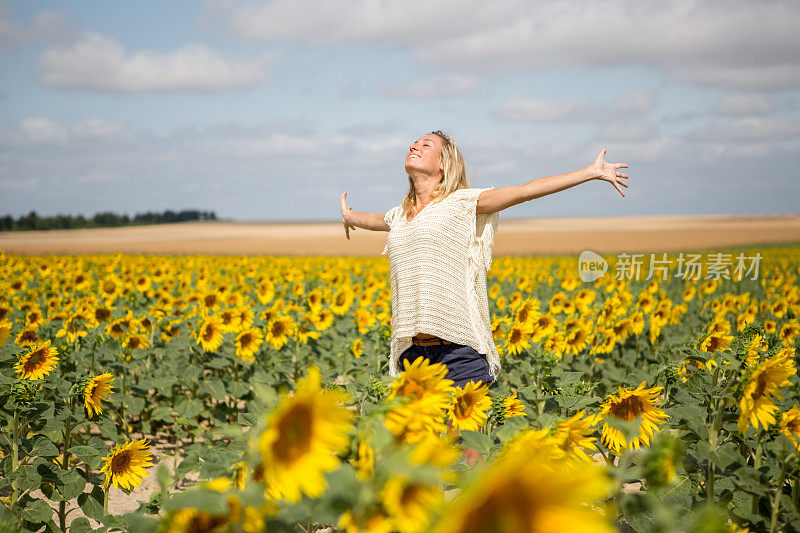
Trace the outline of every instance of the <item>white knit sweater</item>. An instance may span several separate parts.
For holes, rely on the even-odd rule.
[[[487,301],[486,274],[492,262],[492,248],[498,222],[498,213],[476,214],[479,193],[489,189],[466,188],[455,191],[442,200],[427,205],[409,223],[400,204],[386,212],[385,221],[390,227],[383,254],[389,258],[392,298],[392,334],[390,358],[390,375],[394,377],[403,369],[397,367],[399,355],[412,344],[410,339],[417,333],[431,334],[455,343],[468,345],[487,357],[493,378],[498,376],[500,368],[500,359],[491,334],[491,322]]]

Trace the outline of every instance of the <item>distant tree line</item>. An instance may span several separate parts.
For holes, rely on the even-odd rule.
[[[0,217],[0,231],[31,230],[70,229],[101,227],[110,227],[170,223],[202,220],[218,220],[214,211],[184,210],[177,212],[170,210],[162,212],[151,212],[139,213],[130,218],[127,214],[120,215],[112,212],[99,212],[89,219],[80,214],[76,216],[70,215],[40,216],[34,211],[15,219],[10,215]]]

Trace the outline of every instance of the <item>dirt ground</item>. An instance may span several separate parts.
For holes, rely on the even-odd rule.
[[[361,229],[351,232],[351,239],[346,240],[341,222],[272,223],[268,222],[191,222],[185,223],[115,228],[18,232],[0,232],[0,251],[21,254],[61,253],[66,254],[111,253],[279,255],[378,256],[386,243],[386,233]],[[696,215],[511,219],[500,218],[493,255],[569,254],[589,250],[600,253],[673,251],[777,243],[800,243],[800,214],[794,215]]]

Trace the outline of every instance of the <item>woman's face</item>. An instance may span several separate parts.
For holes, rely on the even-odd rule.
[[[411,144],[407,153],[405,163],[406,172],[410,174],[413,172],[435,175],[443,173],[444,166],[441,160],[441,152],[442,142],[438,135],[429,134],[421,137]]]

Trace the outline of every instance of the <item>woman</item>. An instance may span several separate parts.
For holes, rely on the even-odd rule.
[[[484,189],[470,188],[463,159],[454,141],[440,130],[420,137],[410,146],[405,159],[405,168],[409,181],[409,191],[399,205],[382,214],[355,212],[346,203],[346,191],[341,198],[342,220],[348,240],[350,229],[361,228],[377,231],[389,231],[384,252],[389,258],[392,298],[392,335],[389,372],[393,377],[420,356],[445,364],[449,370],[447,376],[457,386],[463,386],[471,380],[493,384],[500,370],[500,360],[492,337],[486,287],[486,273],[490,267],[499,211],[520,203],[560,191],[591,180],[607,180],[625,197],[620,185],[627,187],[627,175],[617,170],[628,164],[605,162],[605,147],[590,166],[569,173],[537,179],[521,185]]]

